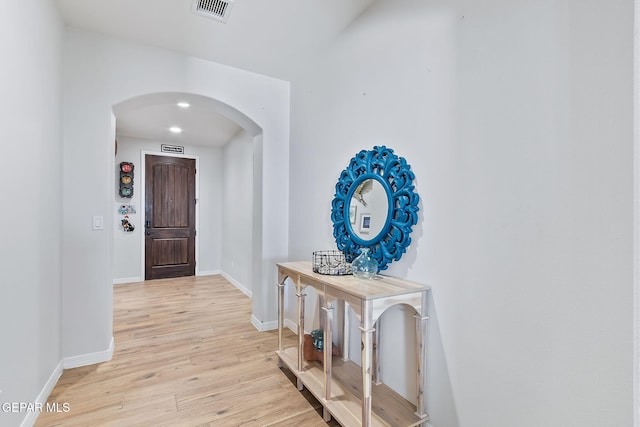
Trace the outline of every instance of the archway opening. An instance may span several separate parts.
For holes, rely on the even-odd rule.
[[[260,286],[262,219],[261,210],[262,202],[261,169],[262,159],[262,129],[257,123],[237,109],[225,103],[199,94],[176,92],[142,94],[120,102],[112,106],[115,119],[115,166],[122,161],[132,162],[135,168],[133,196],[124,198],[114,189],[112,220],[114,224],[113,283],[124,283],[144,280],[144,262],[145,256],[144,233],[145,228],[144,203],[145,156],[151,154],[197,158],[197,212],[196,275],[221,274],[248,296],[253,296],[254,287]],[[133,231],[125,231],[121,225],[123,215],[136,227]],[[171,126],[181,127],[181,133],[171,133]],[[114,175],[114,181],[120,178]]]

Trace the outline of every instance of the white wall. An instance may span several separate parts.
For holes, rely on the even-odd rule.
[[[247,294],[252,295],[252,274],[251,263],[254,237],[253,228],[253,218],[254,214],[253,205],[253,136],[242,130],[230,142],[226,144],[223,150],[222,173],[222,231],[221,236],[222,258],[221,267],[226,277],[242,289]]]
[[[121,283],[144,280],[142,253],[145,203],[141,198],[143,185],[142,176],[143,162],[142,151],[161,154],[161,141],[152,141],[143,139],[118,136],[118,153],[115,158],[116,169],[122,161],[134,162],[134,194],[132,198],[121,198],[117,192],[117,181],[113,188],[114,203],[113,212],[117,213],[121,204],[133,204],[137,213],[128,215],[135,228],[134,232],[124,232],[121,223],[123,215],[115,214],[113,218],[114,234],[114,283]],[[184,155],[198,157],[199,165],[197,173],[199,194],[198,205],[199,222],[197,231],[198,245],[198,262],[196,268],[196,275],[219,273],[221,262],[221,213],[222,150],[217,148],[192,145],[184,145]]]
[[[427,403],[434,427],[477,426],[632,426],[632,200],[633,2],[525,0],[455,1],[380,0],[292,81],[290,259],[308,261],[313,250],[334,248],[329,208],[339,174],[357,150],[385,144],[407,159],[416,174],[416,189],[421,197],[420,223],[414,230],[412,246],[400,262],[391,265],[389,274],[431,285]],[[403,311],[395,309],[382,322],[383,355],[382,378],[407,396],[412,390],[403,367],[411,358],[413,343],[400,338],[411,323]]]
[[[68,28],[65,41],[64,80],[64,121],[65,165],[64,180],[65,198],[63,218],[63,275],[64,283],[63,352],[65,357],[76,358],[95,353],[107,358],[112,334],[112,302],[113,202],[114,163],[112,125],[110,116],[112,107],[120,102],[145,94],[169,92],[187,92],[202,95],[228,105],[264,133],[262,140],[263,150],[259,162],[264,172],[259,190],[253,196],[265,200],[260,211],[260,222],[270,226],[258,229],[260,246],[253,250],[257,255],[253,290],[254,316],[258,323],[272,322],[276,317],[275,290],[273,284],[276,279],[275,262],[287,258],[287,248],[289,97],[289,83],[159,49],[151,48]],[[93,215],[105,215],[105,230],[91,231],[90,220]]]
[[[4,183],[0,214],[3,230],[0,246],[0,323],[2,330],[0,341],[0,402],[33,402],[47,395],[61,371],[61,233],[62,187],[61,66],[63,26],[54,5],[50,1],[20,2],[0,2],[0,50],[4,53],[0,72],[0,91],[3,101],[0,107],[3,130],[1,143],[3,166],[0,170],[0,181]],[[24,420],[34,420],[36,413],[11,413],[0,410],[0,426],[17,426]]]

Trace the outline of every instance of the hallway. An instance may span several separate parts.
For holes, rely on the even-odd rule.
[[[217,275],[148,281],[114,286],[114,324],[115,352],[111,362],[66,370],[50,396],[48,403],[57,402],[61,412],[42,412],[36,426],[116,425],[217,426],[325,426],[318,403],[306,392],[300,393],[292,384],[287,371],[278,369],[274,354],[277,344],[277,332],[258,332],[250,323],[251,301],[222,277]],[[296,337],[289,331],[288,340]]]

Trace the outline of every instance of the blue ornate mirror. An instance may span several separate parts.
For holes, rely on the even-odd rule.
[[[333,222],[333,233],[339,250],[344,252],[348,261],[352,261],[360,252],[363,247],[370,247],[370,252],[378,262],[380,271],[386,269],[388,263],[399,260],[411,242],[410,234],[413,226],[417,223],[419,196],[414,191],[414,175],[405,159],[394,154],[393,150],[383,146],[377,146],[370,150],[362,150],[351,159],[346,169],[342,171],[336,186],[336,192],[332,204],[331,218]]]

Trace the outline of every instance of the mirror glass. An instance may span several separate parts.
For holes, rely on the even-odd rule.
[[[383,229],[387,221],[389,208],[388,197],[386,191],[380,182],[374,178],[364,179],[364,180],[357,185],[352,197],[348,206],[350,222],[353,233],[358,237],[364,241],[370,241],[375,239]]]

